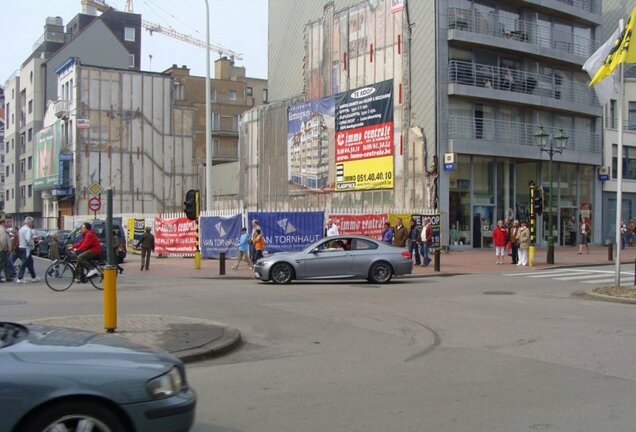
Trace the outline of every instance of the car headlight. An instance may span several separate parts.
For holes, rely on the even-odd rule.
[[[173,367],[168,373],[148,381],[147,386],[148,391],[154,399],[164,399],[175,395],[181,392],[183,388],[183,380],[180,372],[177,367]]]

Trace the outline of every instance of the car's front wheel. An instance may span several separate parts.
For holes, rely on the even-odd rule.
[[[33,415],[29,416],[31,419],[20,430],[25,432],[68,431],[117,432],[126,430],[126,427],[120,418],[109,409],[104,406],[92,402],[72,401],[68,401],[47,407]]]
[[[387,283],[391,280],[393,272],[391,267],[388,263],[384,262],[377,262],[372,265],[369,271],[369,276],[368,278],[370,282],[375,283],[382,284]]]
[[[270,275],[273,282],[277,284],[285,284],[290,283],[293,278],[293,270],[290,264],[284,263],[277,263],[272,267]]]

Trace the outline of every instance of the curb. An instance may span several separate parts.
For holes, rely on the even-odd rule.
[[[226,327],[223,332],[223,336],[219,339],[207,343],[202,346],[178,352],[172,352],[171,354],[179,358],[184,363],[190,363],[222,355],[237,347],[242,343],[242,339],[240,331],[233,328]]]
[[[626,304],[636,304],[636,299],[611,296],[595,293],[592,288],[591,290],[585,290],[585,294],[589,297],[602,301],[617,303]]]

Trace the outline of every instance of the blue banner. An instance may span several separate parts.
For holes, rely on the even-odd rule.
[[[227,257],[235,257],[238,255],[237,248],[240,236],[240,231],[242,227],[242,218],[240,214],[234,216],[224,217],[218,216],[200,217],[201,253],[203,258],[218,258],[221,252],[225,252]]]
[[[250,223],[256,218],[265,236],[266,244],[266,252],[271,253],[280,252],[299,251],[303,249],[307,246],[323,237],[324,217],[324,212],[276,212],[272,213],[256,212],[252,212],[248,213],[248,219]],[[249,232],[251,237],[252,230],[250,225]]]

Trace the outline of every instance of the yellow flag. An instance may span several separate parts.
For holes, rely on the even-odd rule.
[[[632,31],[636,21],[636,7],[632,10],[631,15],[614,47],[606,58],[603,64],[598,70],[592,79],[590,85],[594,85],[608,76],[613,72],[620,63],[636,63],[636,42],[631,44]]]

